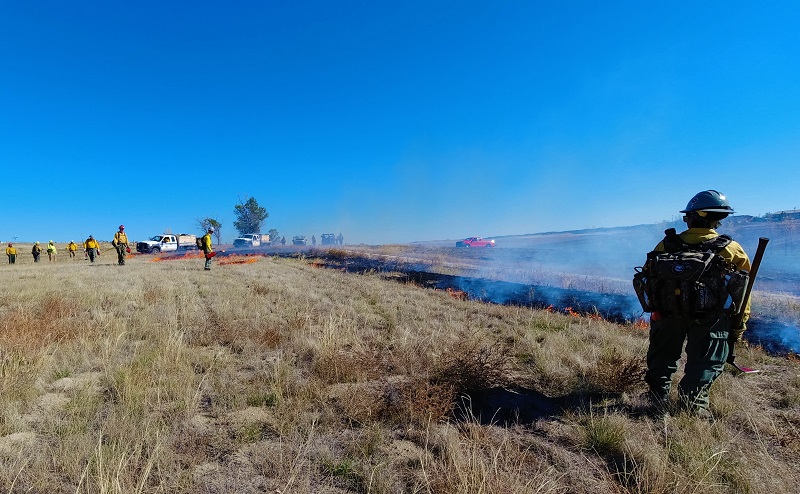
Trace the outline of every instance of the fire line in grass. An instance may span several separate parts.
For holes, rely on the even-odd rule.
[[[217,251],[215,257],[219,258],[218,263],[220,265],[243,264],[248,264],[257,262],[259,257],[264,257],[267,255],[257,254],[228,254],[224,251]],[[198,259],[204,259],[204,254],[201,252],[187,252],[182,254],[178,254],[157,256],[151,259],[150,262],[159,262],[179,260]]]
[[[248,264],[257,262],[258,258],[254,256],[229,256],[224,258],[218,262],[219,265],[240,264]]]

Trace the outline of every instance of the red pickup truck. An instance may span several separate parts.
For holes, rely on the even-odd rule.
[[[495,240],[486,240],[480,237],[470,237],[456,242],[456,247],[495,247]]]

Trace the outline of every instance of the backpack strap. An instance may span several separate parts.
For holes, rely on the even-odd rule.
[[[663,241],[664,248],[667,253],[672,253],[690,250],[689,245],[682,241],[682,240],[674,228],[670,228],[664,231],[665,237]]]
[[[723,234],[716,237],[717,238],[706,240],[700,244],[702,251],[711,252],[716,254],[720,252],[732,242],[732,237]]]
[[[728,235],[722,234],[712,239],[706,240],[698,244],[688,244],[682,241],[674,228],[665,230],[665,236],[663,243],[666,252],[671,253],[686,251],[719,253],[732,242],[732,238]]]

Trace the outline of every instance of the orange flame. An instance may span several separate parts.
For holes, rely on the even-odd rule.
[[[594,321],[607,321],[599,312],[584,312],[578,311],[571,307],[566,307],[562,309],[558,309],[551,304],[541,310],[550,313],[562,313],[571,317],[578,318],[585,318]],[[640,329],[640,324],[644,324],[645,329],[648,325],[647,322],[640,320],[633,324],[636,329]]]
[[[217,257],[219,265],[240,264],[248,264],[257,262],[259,257],[266,257],[266,254],[243,254],[241,255],[229,255],[221,257]],[[158,255],[149,260],[152,262],[160,262],[177,260],[200,259],[204,259],[206,255],[202,252],[194,251],[181,254],[163,255]],[[224,250],[217,253],[224,254]]]
[[[201,252],[188,252],[181,255],[163,255],[165,256],[158,255],[149,261],[151,262],[160,262],[173,260],[194,259],[200,259],[204,258],[204,254]]]
[[[468,295],[466,292],[448,287],[446,290],[449,296],[450,296],[458,300],[466,300],[468,299]]]
[[[219,261],[218,265],[241,264],[247,264],[254,263],[258,261],[258,257],[248,256],[228,256]]]

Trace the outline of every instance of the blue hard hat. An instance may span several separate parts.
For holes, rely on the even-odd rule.
[[[679,212],[686,213],[697,211],[724,213],[730,214],[734,212],[725,195],[718,191],[714,190],[707,190],[698,193],[691,199],[684,210]]]

